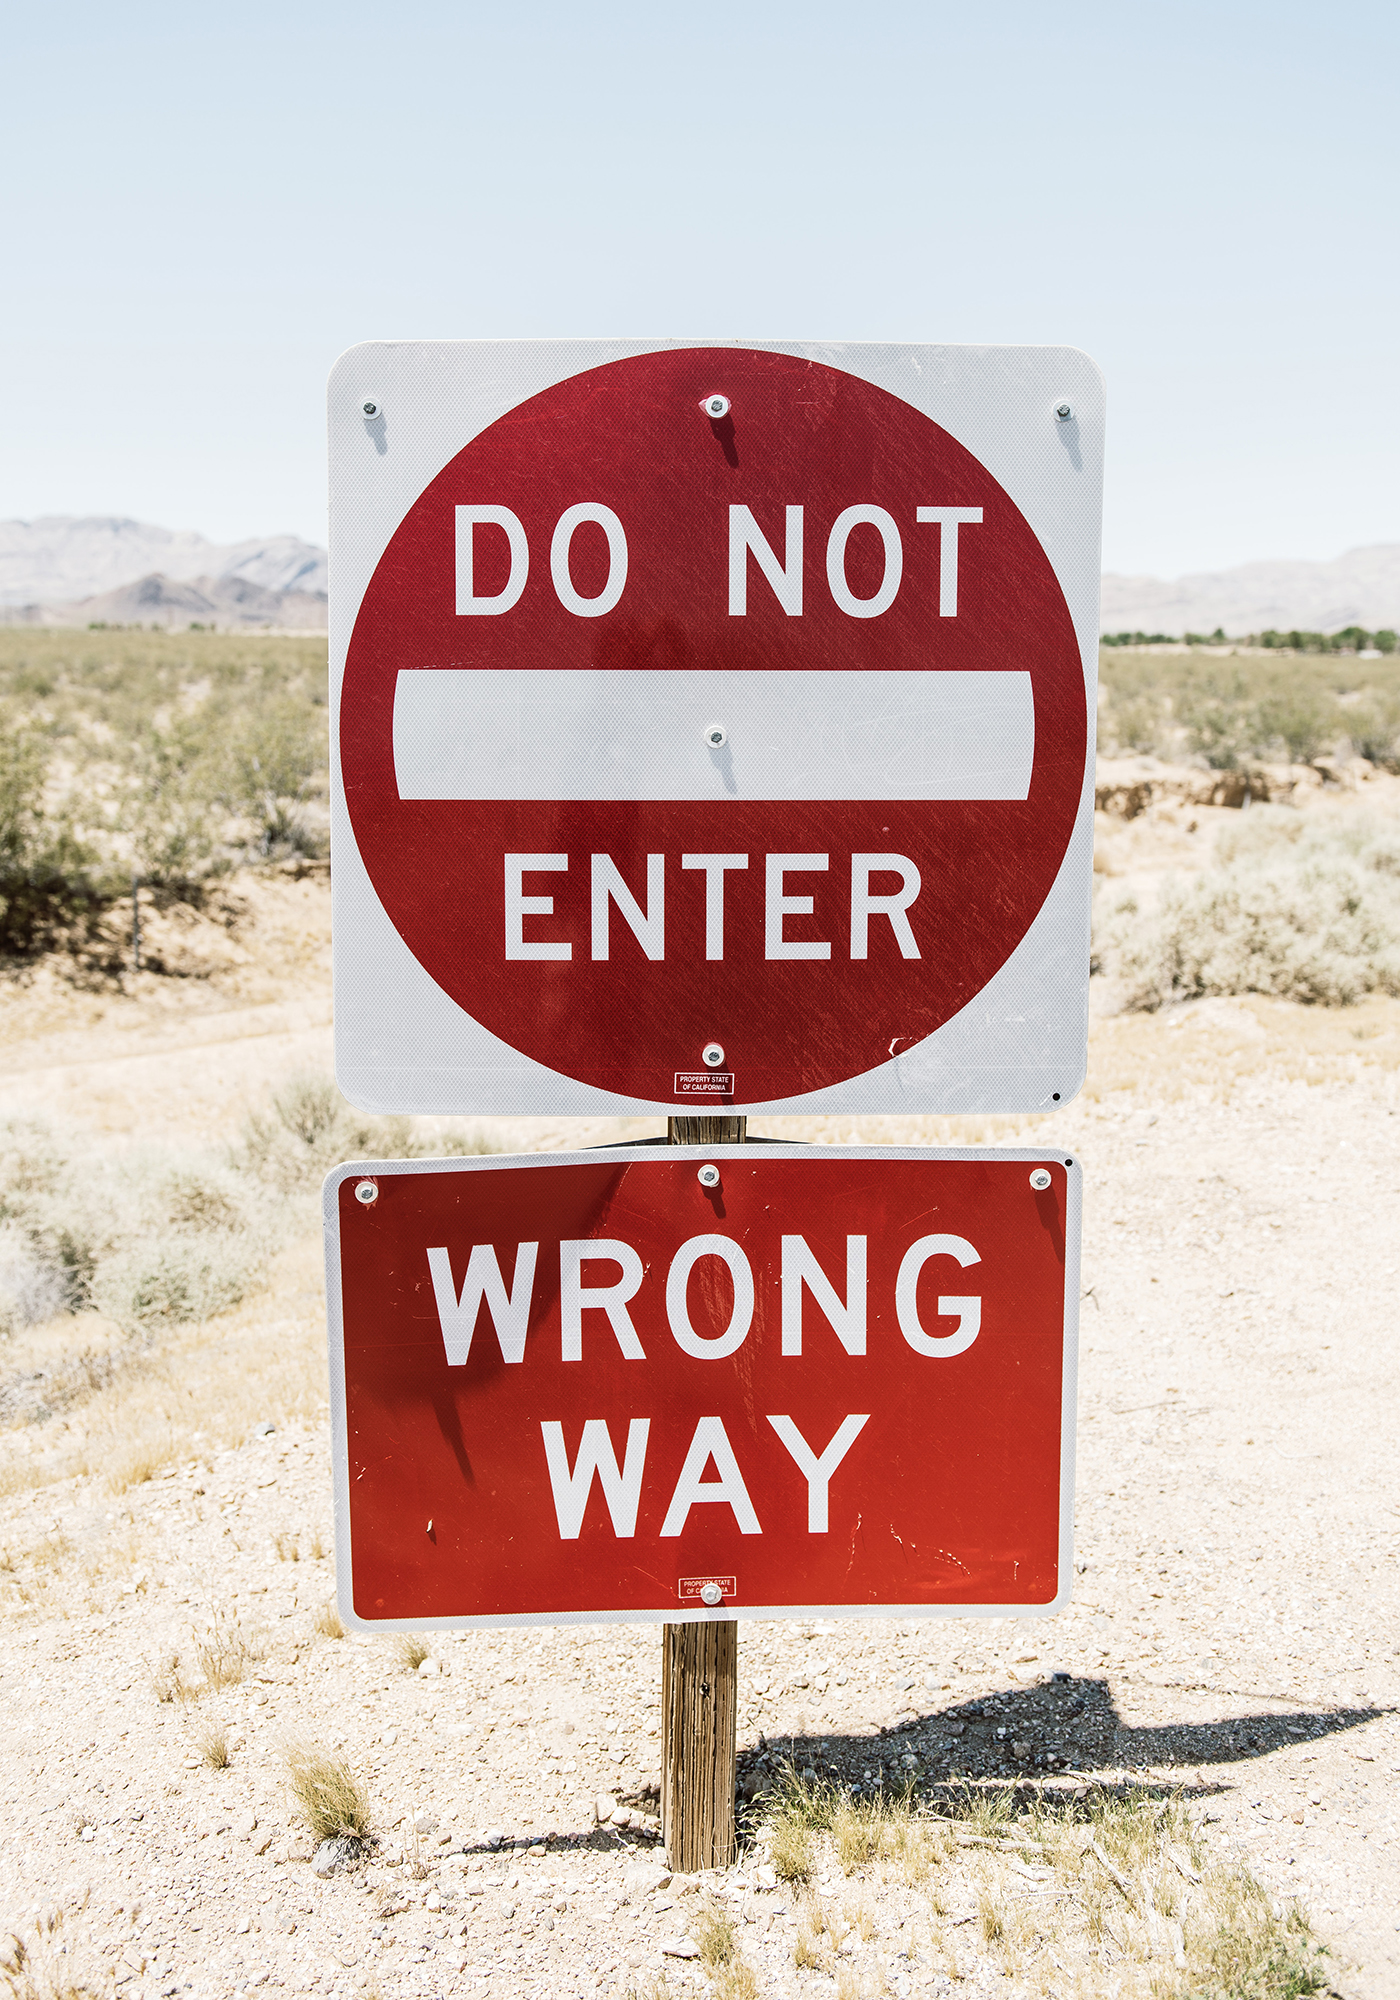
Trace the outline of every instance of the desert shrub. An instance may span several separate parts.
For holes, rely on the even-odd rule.
[[[1314,827],[1295,813],[1268,808],[1252,813],[1217,844],[1217,866],[1190,879],[1169,879],[1151,903],[1132,895],[1103,898],[1096,918],[1095,963],[1120,983],[1125,1006],[1151,1011],[1175,1000],[1256,992],[1312,1003],[1343,1005],[1374,991],[1400,994],[1400,835],[1364,822],[1348,828]]]
[[[215,1157],[158,1146],[100,1153],[83,1133],[19,1117],[0,1124],[0,1333],[93,1305],[132,1334],[199,1321],[237,1302],[280,1240],[286,1223],[270,1190]]]
[[[1267,680],[1230,660],[1206,661],[1177,690],[1173,706],[1188,750],[1204,758],[1212,769],[1233,769],[1252,758],[1282,758],[1292,762],[1308,762],[1332,747],[1345,731],[1335,695],[1308,670],[1282,661]]]
[[[1377,765],[1392,771],[1400,770],[1400,689],[1368,688],[1343,701],[1349,738],[1356,754]]]
[[[98,1308],[128,1331],[202,1322],[242,1300],[260,1262],[251,1243],[212,1242],[205,1237],[148,1238],[104,1261],[93,1284],[92,1301]]]
[[[228,745],[227,792],[230,806],[250,823],[249,858],[270,859],[301,854],[312,856],[325,852],[325,834],[310,821],[307,808],[326,766],[325,715],[286,692],[249,713]]]
[[[75,1300],[64,1270],[45,1260],[25,1232],[8,1230],[0,1238],[0,1334],[8,1334],[21,1327],[42,1324],[72,1309]]]
[[[472,1155],[494,1150],[494,1142],[477,1127],[457,1125],[424,1133],[408,1117],[368,1115],[351,1106],[330,1078],[315,1073],[293,1077],[274,1094],[267,1109],[249,1116],[232,1157],[239,1168],[288,1193],[320,1180],[335,1165],[349,1158],[404,1158]]]
[[[485,1152],[492,1142],[469,1124],[422,1132],[407,1118],[378,1119],[353,1110],[327,1077],[295,1077],[247,1120],[240,1141],[224,1156],[155,1145],[102,1152],[82,1132],[33,1118],[0,1119],[0,1336],[91,1305],[130,1334],[151,1337],[169,1328],[203,1322],[241,1301],[291,1230],[310,1219],[310,1204],[326,1170],[348,1157],[414,1157]]]
[[[128,837],[131,865],[145,883],[159,887],[190,887],[228,863],[228,857],[219,852],[219,827],[215,807],[221,747],[198,716],[182,715],[171,721],[142,719],[122,745],[122,770],[110,824]]]
[[[1400,767],[1400,665],[1392,651],[1367,659],[1354,652],[1301,656],[1287,653],[1218,655],[1189,652],[1154,654],[1113,646],[1100,655],[1099,742],[1105,754],[1150,753],[1166,759],[1188,758],[1222,770],[1265,761],[1310,761],[1325,753],[1348,748],[1387,768]]]
[[[0,950],[16,954],[46,949],[82,920],[91,928],[137,873],[151,886],[184,897],[233,864],[321,854],[326,850],[326,646],[320,638],[276,640],[240,635],[0,630],[0,873]]]
[[[171,1225],[177,1228],[221,1231],[242,1229],[249,1223],[247,1190],[232,1171],[200,1162],[179,1164],[163,1177],[158,1188],[158,1197]]]
[[[95,853],[79,836],[67,816],[45,811],[48,749],[39,736],[10,715],[0,714],[0,953],[24,955],[48,948],[76,926],[91,925],[106,903],[106,891],[98,876]]]

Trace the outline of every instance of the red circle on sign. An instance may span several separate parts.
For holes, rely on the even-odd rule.
[[[1085,682],[1072,621],[1051,564],[1023,516],[990,473],[942,428],[891,392],[839,369],[777,353],[687,348],[615,361],[561,382],[512,409],[458,453],[409,508],[368,585],[349,648],[339,715],[343,786],[360,853],[388,916],[420,964],[456,1003],[502,1041],[553,1072],[632,1097],[675,1105],[708,1044],[720,1044],[734,1104],[795,1097],[867,1072],[921,1041],[975,998],[1024,937],[1060,869],[1082,793],[1086,740]],[[1029,674],[1034,704],[1034,758],[1025,798],[956,800],[400,798],[395,764],[394,705],[400,671],[459,668],[636,674],[638,713],[647,707],[649,672],[980,670]],[[457,614],[457,507],[507,509],[524,531],[529,567],[517,599],[498,615]],[[786,507],[803,507],[803,608],[793,616],[749,556],[745,615],[729,610],[730,507],[747,505],[779,562],[785,560]],[[906,915],[918,958],[886,917],[869,920],[866,957],[852,956],[852,856],[906,856],[922,883]],[[653,920],[657,854],[665,920],[643,941],[609,897],[607,956],[595,958],[593,856],[607,855],[639,912]],[[552,902],[552,911],[508,918],[524,942],[568,947],[569,957],[507,959],[506,855],[567,857],[567,866],[518,878],[517,893]],[[889,608],[863,615],[860,605],[886,597],[889,547],[877,521],[857,520],[845,536],[845,608],[828,565],[832,528],[849,508],[881,510],[897,527],[903,570]],[[827,858],[787,874],[777,891],[813,905],[782,916],[781,941],[828,946],[825,956],[768,958],[767,855]],[[473,593],[509,599],[518,577],[507,528],[487,521],[474,531]],[[980,507],[983,519],[960,529],[955,616],[940,612],[940,527],[917,523],[918,507]],[[707,957],[707,876],[683,855],[746,855],[724,874],[723,960]],[[626,535],[625,582],[609,609],[619,578],[608,513]],[[716,422],[699,405],[715,393],[729,398],[731,413]],[[900,890],[898,872],[868,878],[877,897]],[[558,524],[581,507],[570,539]]]

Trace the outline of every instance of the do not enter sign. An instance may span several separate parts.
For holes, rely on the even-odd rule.
[[[1092,686],[1097,606],[1100,395],[1084,357],[1058,350],[817,349],[581,344],[356,348],[332,380],[334,648],[339,686],[335,868],[338,1068],[346,1092],[373,1108],[550,1111],[660,1107],[1037,1108],[1072,1095],[1082,1075],[1087,972]]]
[[[749,1145],[695,1155],[633,1147],[545,1160],[524,1157],[338,1167],[325,1184],[339,1594],[345,1619],[365,1626],[772,1615],[779,1610],[981,1612],[1058,1609],[1069,1587],[1079,1167],[1062,1155],[1013,1152],[905,1153]]]

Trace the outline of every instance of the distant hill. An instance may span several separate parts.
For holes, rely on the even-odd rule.
[[[1354,625],[1369,631],[1400,628],[1400,542],[1357,548],[1332,561],[1261,561],[1214,573],[1191,575],[1172,580],[1105,574],[1102,580],[1101,629],[1106,632],[1141,631],[1180,636],[1189,631],[1205,635],[1220,629],[1233,638],[1272,629],[1335,632]]]
[[[193,531],[177,531],[118,517],[53,517],[0,523],[0,624],[217,624],[246,628],[326,629],[326,550],[287,534],[219,546]],[[1332,561],[1267,561],[1169,580],[1106,574],[1102,580],[1102,630],[1242,635],[1271,629],[1333,632],[1352,626],[1400,629],[1400,542],[1357,548]]]
[[[318,592],[269,590],[240,576],[200,577],[190,582],[177,581],[157,572],[105,593],[64,603],[0,607],[0,625],[58,627],[79,625],[156,626],[182,630],[195,624],[222,629],[263,629],[327,631],[326,597]]]
[[[117,517],[56,517],[0,523],[0,622],[42,624],[215,622],[249,626],[270,624],[324,630],[327,552],[292,535],[277,535],[221,546],[192,531],[176,531]],[[184,586],[194,593],[188,602],[179,594]]]

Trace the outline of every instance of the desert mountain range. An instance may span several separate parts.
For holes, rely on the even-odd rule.
[[[0,623],[66,625],[94,623],[185,626],[195,623],[226,627],[325,630],[327,551],[287,533],[220,546],[193,531],[175,531],[121,517],[54,517],[0,523]]]
[[[1102,580],[1101,629],[1106,632],[1140,631],[1179,636],[1189,631],[1207,635],[1219,629],[1232,636],[1293,628],[1331,633],[1355,625],[1369,631],[1400,628],[1400,543],[1385,543],[1354,549],[1331,561],[1265,561],[1250,563],[1219,572],[1190,575],[1171,580],[1105,574]]]
[[[327,551],[288,534],[219,545],[192,531],[175,531],[118,517],[54,517],[0,523],[0,623],[49,625],[114,624],[325,630]],[[1172,579],[1104,574],[1101,618],[1102,630],[1242,635],[1273,629],[1400,628],[1400,543],[1382,543],[1349,551],[1332,561],[1265,561]]]

